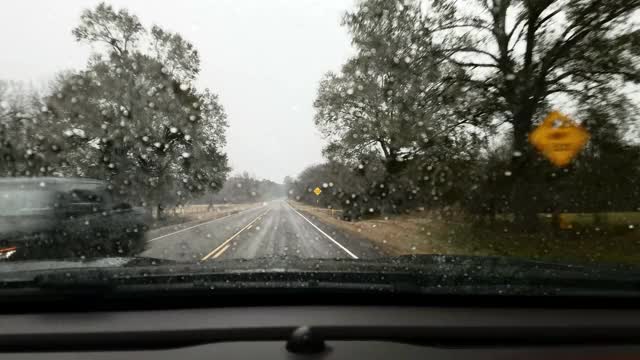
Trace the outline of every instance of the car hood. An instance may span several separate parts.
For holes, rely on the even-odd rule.
[[[564,275],[596,276],[601,275],[640,274],[640,268],[626,265],[594,264],[579,264],[556,262],[546,262],[506,257],[461,256],[454,255],[412,255],[355,260],[334,258],[321,259],[286,256],[264,257],[248,259],[233,259],[192,263],[186,263],[163,259],[144,257],[112,257],[93,259],[86,259],[31,261],[0,261],[0,276],[15,273],[33,272],[37,273],[64,270],[99,269],[120,269],[134,272],[139,269],[154,270],[160,273],[167,271],[184,275],[193,274],[229,272],[329,272],[376,273],[410,273],[418,275],[463,275],[469,277],[512,277],[525,276],[534,273],[545,276]]]
[[[21,261],[0,261],[0,276],[4,276],[12,273],[37,272],[42,272],[71,269],[94,268],[121,268],[143,266],[149,266],[173,264],[173,261],[160,259],[141,257],[106,257],[108,258],[86,259],[45,260]]]
[[[353,291],[398,291],[427,294],[537,294],[606,295],[639,296],[640,271],[635,267],[577,265],[541,262],[510,258],[437,255],[421,255],[379,258],[366,260],[340,259],[311,259],[286,256],[250,259],[234,259],[196,263],[182,263],[150,258],[106,258],[94,260],[67,261],[8,262],[0,264],[0,288],[7,289],[35,288],[94,293],[94,289],[133,289],[140,292],[139,286],[149,289],[177,289],[181,291],[214,288],[218,290],[239,291],[243,289],[337,289]]]

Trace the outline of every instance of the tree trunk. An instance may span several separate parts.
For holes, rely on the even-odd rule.
[[[597,227],[603,227],[604,224],[605,226],[606,220],[606,214],[596,210],[593,214],[593,225]]]
[[[561,230],[561,225],[560,212],[556,209],[554,209],[552,213],[552,217],[551,221],[552,225],[552,232],[554,236],[558,236],[560,234]]]
[[[532,126],[533,109],[526,109],[518,112],[514,118],[513,131],[513,153],[511,159],[511,174],[513,178],[513,182],[511,200],[511,206],[514,216],[514,225],[519,229],[523,231],[530,232],[536,231],[539,227],[539,220],[537,214],[537,200],[535,192],[531,185],[531,178],[533,171],[529,170],[533,167],[534,157],[533,149],[528,140],[528,136]]]
[[[163,208],[161,204],[159,202],[156,207],[157,213],[157,219],[161,219],[163,216]]]

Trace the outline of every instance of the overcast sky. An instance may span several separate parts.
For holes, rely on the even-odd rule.
[[[108,2],[117,8],[125,7],[138,16],[145,26],[157,24],[168,30],[178,32],[195,45],[201,54],[202,67],[198,88],[208,87],[219,94],[229,120],[227,152],[235,172],[247,171],[259,177],[281,182],[285,175],[295,175],[308,165],[322,161],[321,152],[323,141],[313,124],[313,103],[319,80],[326,71],[339,69],[352,52],[346,30],[339,25],[342,14],[353,2],[349,0],[204,0],[197,1],[117,0]],[[83,68],[91,50],[88,45],[75,43],[70,30],[77,25],[83,9],[95,6],[100,1],[86,0],[42,1],[22,0],[3,3],[0,13],[0,79],[19,80],[41,86],[62,70]]]

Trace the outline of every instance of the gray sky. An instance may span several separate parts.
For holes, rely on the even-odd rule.
[[[227,133],[227,152],[235,172],[247,171],[259,177],[281,182],[285,175],[297,175],[305,166],[322,161],[321,152],[323,141],[314,126],[312,105],[320,78],[328,70],[338,70],[352,52],[346,30],[339,25],[343,13],[352,3],[348,0],[179,0],[116,0],[107,2],[117,8],[125,7],[138,16],[145,26],[155,23],[168,30],[178,32],[195,45],[201,54],[202,67],[198,88],[208,87],[220,95],[220,99],[227,112],[230,126]],[[91,50],[88,45],[75,43],[70,30],[78,24],[81,11],[100,2],[91,0],[22,0],[3,3],[0,13],[0,31],[2,35],[0,63],[0,79],[25,81],[40,86],[50,80],[60,70],[83,68]]]

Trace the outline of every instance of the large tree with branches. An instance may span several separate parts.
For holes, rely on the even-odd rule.
[[[341,161],[359,163],[373,155],[379,157],[389,175],[395,175],[407,167],[411,162],[457,157],[466,151],[476,135],[464,126],[477,124],[485,115],[483,108],[480,113],[463,105],[479,95],[466,84],[449,81],[460,71],[456,65],[448,64],[433,56],[432,40],[428,34],[425,14],[418,3],[411,3],[400,6],[396,3],[383,0],[370,0],[359,4],[355,10],[344,14],[343,23],[352,35],[352,43],[357,51],[355,56],[348,60],[339,73],[328,73],[321,82],[317,98],[314,104],[316,111],[315,123],[330,142],[324,151],[328,158]]]
[[[215,94],[207,89],[200,91],[195,88],[194,81],[199,73],[200,58],[193,45],[177,34],[168,32],[157,26],[145,29],[136,16],[123,9],[118,11],[103,3],[82,13],[79,25],[72,31],[77,41],[91,43],[98,50],[91,58],[85,70],[61,76],[52,89],[52,94],[47,100],[47,112],[43,115],[49,118],[52,132],[65,135],[65,145],[71,169],[76,174],[109,180],[117,194],[132,200],[158,206],[171,202],[183,202],[192,195],[207,190],[215,191],[221,188],[228,172],[227,158],[222,149],[225,143],[226,115]]]
[[[637,21],[631,21],[640,7],[640,0],[481,0],[463,3],[450,0],[439,0],[432,3],[426,20],[429,37],[434,41],[431,55],[463,69],[451,80],[481,90],[483,96],[472,106],[492,109],[492,121],[510,123],[513,155],[511,163],[514,184],[511,202],[518,222],[525,224],[535,224],[535,194],[531,193],[527,182],[534,153],[528,142],[528,135],[550,105],[556,105],[561,102],[580,109],[599,104],[603,116],[607,115],[607,102],[616,103],[610,109],[617,109],[619,104],[626,104],[629,110],[628,122],[637,120],[637,112],[630,100],[623,101],[625,86],[640,81],[640,32]]]

